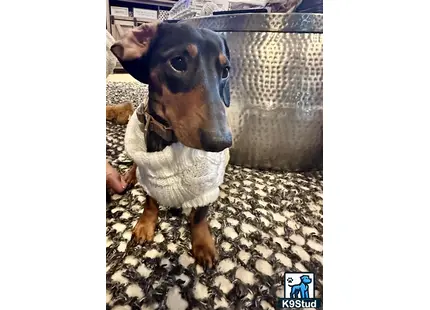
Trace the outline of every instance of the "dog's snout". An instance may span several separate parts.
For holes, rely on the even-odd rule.
[[[231,147],[232,145],[232,135],[230,131],[230,130],[222,134],[217,134],[200,129],[200,142],[201,140],[202,147],[205,151],[212,152],[220,152],[227,148]]]

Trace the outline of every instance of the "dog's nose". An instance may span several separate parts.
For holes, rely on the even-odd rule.
[[[226,133],[221,134],[217,134],[210,132],[205,131],[200,129],[200,141],[202,145],[203,150],[210,152],[220,152],[227,148],[231,147],[232,145],[232,135],[229,129]]]

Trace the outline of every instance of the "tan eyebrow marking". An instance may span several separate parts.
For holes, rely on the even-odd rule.
[[[187,46],[187,50],[191,56],[192,58],[196,57],[198,53],[198,49],[196,45],[194,44],[190,44]]]
[[[219,60],[221,65],[226,65],[227,63],[227,59],[225,55],[221,53],[219,55]]]

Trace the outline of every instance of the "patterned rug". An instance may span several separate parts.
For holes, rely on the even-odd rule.
[[[138,185],[123,195],[112,195],[112,201],[106,207],[106,308],[116,310],[170,309],[174,310],[197,309],[275,309],[276,299],[283,296],[283,276],[286,271],[314,271],[316,278],[316,297],[322,299],[323,275],[322,254],[323,234],[322,196],[323,190],[323,172],[301,173],[287,173],[263,171],[228,165],[219,199],[210,207],[208,217],[219,255],[218,263],[212,270],[205,270],[196,264],[191,255],[190,234],[186,217],[161,208],[154,242],[141,246],[129,246],[131,231],[140,216],[145,198],[143,191]],[[124,153],[123,139],[125,127],[107,122],[106,151],[107,159],[123,173],[132,164]],[[112,92],[112,85],[108,86],[108,91]]]

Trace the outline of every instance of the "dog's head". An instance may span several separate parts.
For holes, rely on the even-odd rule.
[[[300,277],[300,278],[302,282],[302,283],[306,284],[310,284],[312,282],[312,278],[311,280],[308,275],[304,275]]]
[[[200,29],[185,24],[153,23],[142,25],[130,31],[110,48],[127,72],[143,83],[149,84],[152,110],[172,127],[176,137],[183,144],[190,147],[215,152],[219,152],[232,145],[232,134],[227,122],[226,109],[230,104],[229,78],[230,58],[228,47],[225,39],[213,31],[206,29]]]

